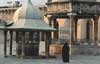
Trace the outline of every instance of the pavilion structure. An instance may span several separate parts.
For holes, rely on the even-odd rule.
[[[12,55],[12,50],[13,40],[13,36],[15,33],[16,40],[15,40],[17,44],[17,48],[16,53],[17,51],[17,56],[24,58],[22,57],[26,56],[39,56],[38,53],[38,47],[40,46],[38,46],[42,38],[43,39],[44,39],[46,46],[45,45],[46,52],[45,50],[46,56],[47,58],[49,55],[49,46],[47,40],[48,42],[49,37],[48,37],[50,32],[55,31],[57,30],[55,29],[54,29],[48,26],[44,21],[43,16],[39,9],[34,6],[31,1],[32,0],[28,0],[27,4],[26,4],[22,6],[15,12],[14,17],[14,21],[8,22],[6,22],[6,21],[1,24],[0,26],[0,30],[4,31],[4,57],[7,57],[7,34],[10,33],[10,47],[9,52],[10,50],[10,55]],[[44,37],[44,38],[42,37],[43,35]],[[43,33],[45,34],[42,34]]]

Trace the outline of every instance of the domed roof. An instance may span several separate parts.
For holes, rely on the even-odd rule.
[[[18,30],[20,29],[23,30],[21,29],[26,30],[47,30],[51,31],[52,30],[56,30],[52,28],[47,24],[46,24],[43,18],[44,17],[41,12],[38,8],[34,6],[30,0],[28,0],[27,4],[25,5],[24,5],[18,9],[15,13],[14,17],[14,21],[13,25],[11,24],[13,26],[6,27],[9,29],[13,29],[17,30],[18,28]]]
[[[43,15],[41,11],[35,6],[34,6],[30,0],[28,0],[27,4],[25,4],[16,11],[14,15],[14,21],[18,20],[19,19],[43,19]]]

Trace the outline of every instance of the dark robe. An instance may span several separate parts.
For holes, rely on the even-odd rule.
[[[69,49],[68,43],[65,43],[62,49],[62,58],[63,62],[69,62],[69,53],[70,47]]]

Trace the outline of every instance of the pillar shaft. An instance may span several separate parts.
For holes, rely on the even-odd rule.
[[[18,32],[16,30],[16,44],[18,41]]]
[[[4,31],[4,57],[7,57],[7,31]]]
[[[22,54],[21,52],[22,59],[25,55],[25,51],[24,53],[25,50],[24,47],[25,49],[24,43],[25,45],[25,32],[22,32]]]
[[[98,39],[98,33],[99,33],[97,29],[100,28],[98,26],[98,22],[95,22],[94,25],[94,37],[96,38],[94,38],[96,42]]]
[[[70,37],[71,43],[73,41],[74,37],[74,25],[73,20],[74,22],[74,17],[72,17],[74,16],[70,17],[70,30],[69,28],[70,32]]]
[[[97,17],[93,18],[94,24],[94,41],[96,42],[98,39],[98,37],[99,33],[98,35],[99,31],[98,33],[99,29],[98,30],[99,26],[99,19],[100,18]]]
[[[74,18],[76,18],[72,15],[68,16],[70,17],[70,22],[69,20],[70,24],[70,27],[69,32],[70,30],[69,35],[70,33],[69,41],[70,53],[71,55],[72,53],[72,46],[73,40],[74,28],[74,24],[73,26]]]
[[[77,21],[75,21],[75,40],[77,40]]]
[[[12,55],[12,51],[13,41],[13,31],[10,31],[10,53],[8,54]]]
[[[77,40],[76,39],[76,22],[78,21],[73,20],[72,25],[73,25],[72,28],[73,26],[72,32],[73,30],[73,41]]]
[[[19,40],[18,35],[19,35],[17,31],[16,32],[16,44],[17,42],[16,47],[16,57],[19,57],[18,53],[17,49],[18,51],[18,46]]]
[[[47,37],[48,33],[45,33],[45,38],[44,36],[45,40],[45,49],[46,53],[45,51],[46,54],[46,58],[50,57],[49,56],[49,50],[48,39],[48,35]]]

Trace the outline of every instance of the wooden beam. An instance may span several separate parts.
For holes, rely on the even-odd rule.
[[[6,59],[7,55],[7,31],[4,31],[4,56]]]
[[[8,54],[12,55],[12,51],[13,41],[13,31],[10,31],[10,53]]]

